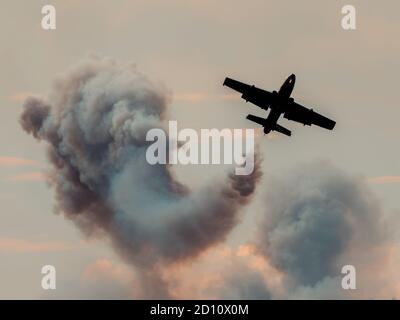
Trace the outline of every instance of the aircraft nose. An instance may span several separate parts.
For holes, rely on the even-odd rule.
[[[295,74],[291,74],[288,78],[287,82],[289,83],[287,84],[294,85],[296,78]]]

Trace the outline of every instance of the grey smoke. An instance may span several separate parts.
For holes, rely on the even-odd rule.
[[[249,299],[256,300],[268,300],[272,298],[271,292],[269,291],[261,274],[247,267],[239,266],[238,268],[236,265],[233,274],[228,275],[225,280],[224,285],[221,291],[221,295],[224,299],[245,300]]]
[[[293,295],[299,297],[314,297],[312,291],[318,292],[317,297],[338,297],[344,292],[340,290],[340,271],[343,263],[358,263],[360,256],[368,254],[375,246],[383,243],[387,237],[382,219],[384,215],[377,200],[361,177],[353,177],[326,162],[317,162],[299,167],[283,177],[267,181],[268,188],[265,194],[265,208],[263,221],[260,227],[257,243],[260,252],[265,255],[274,266],[285,274],[289,290],[286,297]],[[355,265],[361,270],[363,265]],[[348,254],[351,248],[353,253]]]
[[[22,128],[39,140],[48,143],[48,157],[52,167],[50,184],[55,190],[57,210],[73,221],[85,234],[107,237],[124,258],[138,267],[149,287],[163,287],[162,277],[154,277],[160,264],[177,262],[192,258],[211,246],[223,240],[239,221],[241,207],[248,202],[261,175],[258,162],[250,176],[229,175],[225,181],[217,182],[195,193],[177,181],[168,165],[149,165],[145,159],[145,152],[149,142],[145,141],[146,132],[153,127],[163,128],[168,106],[168,96],[164,87],[151,81],[132,67],[121,66],[109,59],[97,58],[87,58],[56,79],[46,99],[30,97],[25,101],[20,121]],[[167,295],[167,288],[164,293],[158,295]]]

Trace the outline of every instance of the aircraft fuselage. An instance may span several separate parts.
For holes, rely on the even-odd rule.
[[[273,130],[281,114],[285,112],[285,106],[287,106],[289,99],[294,87],[296,78],[294,74],[291,74],[285,81],[282,85],[278,92],[273,92],[274,96],[277,98],[271,103],[270,108],[271,110],[265,122],[264,128],[263,130],[266,135]]]

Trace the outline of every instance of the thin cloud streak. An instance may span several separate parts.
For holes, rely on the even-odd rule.
[[[13,166],[28,166],[30,165],[34,166],[38,166],[40,164],[39,163],[33,160],[19,157],[7,156],[0,156],[0,167],[3,166],[8,166],[6,167]]]
[[[20,182],[39,181],[47,181],[49,180],[49,176],[46,173],[42,172],[26,172],[28,173],[23,173],[7,177],[5,180],[11,182]]]
[[[60,242],[35,242],[23,239],[8,237],[0,237],[0,253],[16,253],[39,252],[50,252],[65,251],[72,250],[77,245],[68,243]]]
[[[25,101],[26,98],[33,95],[31,92],[17,92],[13,94],[9,97],[9,100],[16,102],[21,102]]]
[[[376,177],[368,178],[367,181],[372,184],[385,184],[400,183],[400,176],[380,176]]]

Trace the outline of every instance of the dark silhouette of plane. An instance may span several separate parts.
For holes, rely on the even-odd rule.
[[[230,78],[226,78],[223,84],[241,93],[243,99],[252,103],[265,110],[271,109],[267,118],[262,118],[251,114],[247,115],[247,119],[261,125],[265,134],[267,134],[272,131],[277,131],[291,137],[291,131],[277,123],[279,118],[283,114],[284,118],[301,123],[304,125],[316,125],[331,130],[335,127],[336,122],[325,117],[297,103],[290,96],[294,88],[296,77],[292,73],[283,84],[278,92],[275,91],[271,92],[241,82]]]

